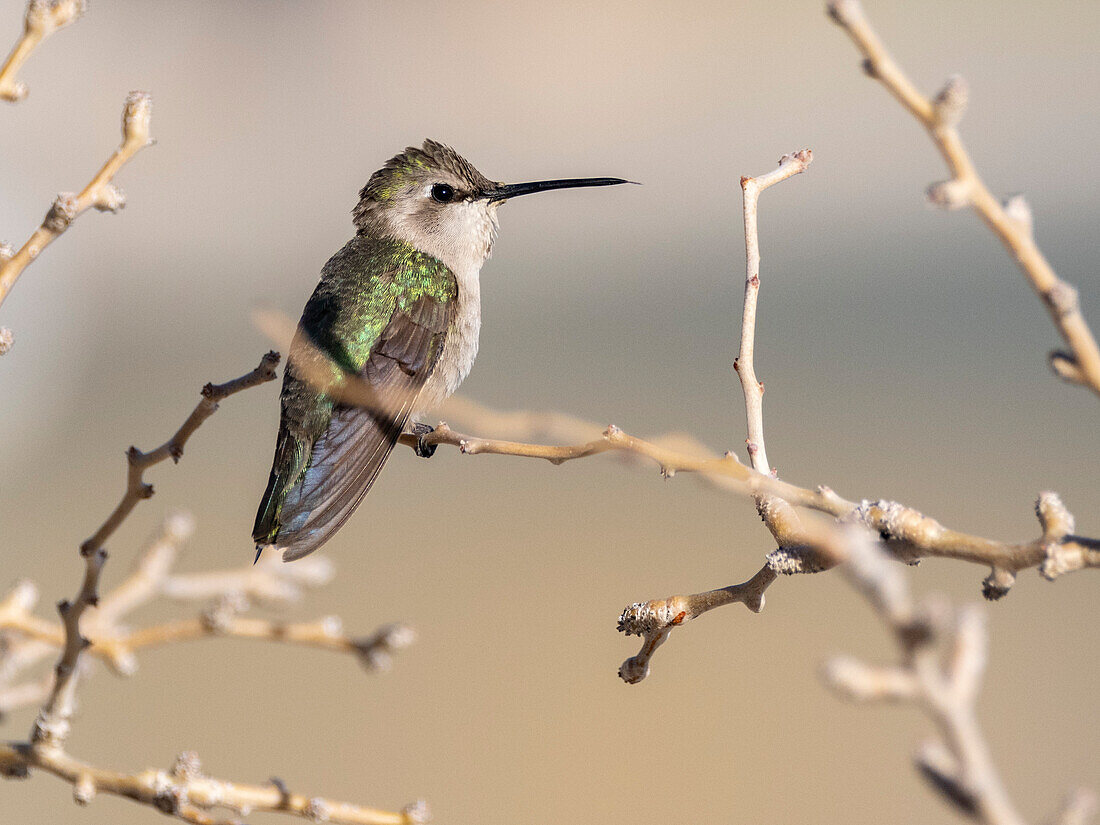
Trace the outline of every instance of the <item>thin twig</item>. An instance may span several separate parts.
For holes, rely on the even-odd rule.
[[[279,622],[237,628],[236,620],[255,603],[278,606],[299,600],[304,588],[327,585],[334,576],[333,564],[326,558],[310,558],[302,564],[286,565],[273,558],[231,570],[179,573],[172,570],[180,548],[194,529],[190,515],[172,513],[165,520],[159,532],[143,551],[133,571],[113,590],[101,596],[97,608],[81,617],[81,634],[91,641],[86,654],[103,661],[118,674],[127,677],[137,671],[136,639],[146,646],[174,641],[185,634],[162,632],[176,623],[135,629],[128,616],[137,609],[162,598],[178,602],[206,602],[209,606],[189,617],[203,632],[192,630],[187,639],[223,635],[312,644],[311,633],[317,637],[316,647],[354,652],[369,669],[381,669],[393,652],[411,639],[411,630],[401,625],[388,625],[365,638],[343,636],[336,616],[312,623],[290,624]],[[34,615],[39,590],[29,581],[21,581],[0,602],[0,714],[29,705],[43,705],[50,694],[55,679],[24,675],[60,652],[66,641],[65,624]]]
[[[617,629],[627,635],[638,635],[644,639],[642,648],[638,654],[628,659],[620,666],[619,676],[629,684],[637,684],[649,674],[650,661],[656,649],[665,641],[672,630],[712,609],[728,604],[739,602],[756,614],[763,609],[765,601],[764,593],[777,576],[770,566],[766,565],[750,579],[743,583],[701,593],[633,604],[625,609],[620,616]]]
[[[91,642],[80,633],[79,623],[84,611],[98,603],[98,583],[100,574],[107,557],[106,550],[100,549],[84,555],[85,572],[82,584],[74,601],[63,601],[58,604],[58,610],[64,623],[65,633],[63,649],[55,671],[55,679],[50,695],[35,721],[30,736],[32,750],[57,750],[62,748],[70,730],[70,723],[75,707],[75,693],[77,685],[77,670],[80,655]]]
[[[923,96],[895,62],[870,26],[858,0],[834,0],[827,5],[828,14],[850,37],[864,57],[863,68],[869,76],[879,81],[925,128],[949,168],[951,180],[930,186],[928,196],[934,204],[953,209],[970,206],[999,238],[1043,302],[1070,351],[1050,353],[1052,369],[1063,379],[1088,387],[1100,396],[1100,349],[1081,312],[1077,289],[1059,278],[1035,242],[1030,210],[1020,195],[1003,204],[992,195],[978,174],[957,128],[967,104],[968,90],[960,77],[950,78],[934,100]]]
[[[977,719],[975,705],[988,652],[984,615],[974,606],[954,611],[940,599],[917,603],[911,597],[902,569],[891,563],[866,530],[851,531],[848,562],[840,568],[856,589],[864,594],[893,635],[899,650],[899,664],[884,667],[868,665],[848,657],[836,657],[826,664],[824,674],[827,683],[844,696],[859,701],[904,701],[913,703],[927,714],[939,730],[940,738],[926,743],[916,755],[917,767],[934,789],[959,812],[987,825],[1024,825],[999,775]]]
[[[863,524],[884,537],[893,556],[910,563],[924,557],[944,557],[976,563],[1012,574],[1035,566],[1049,580],[1067,572],[1100,567],[1100,540],[1072,533],[1073,520],[1067,511],[1055,530],[1028,542],[1009,543],[952,530],[912,508],[887,500],[855,502],[845,499],[824,485],[812,490],[764,474],[742,464],[731,453],[721,457],[690,452],[633,436],[612,425],[605,430],[602,438],[576,445],[548,445],[477,437],[457,432],[443,422],[423,439],[427,445],[453,445],[466,455],[491,454],[543,459],[555,464],[607,452],[625,453],[650,460],[658,466],[663,476],[670,477],[680,472],[698,473],[703,480],[721,489],[747,496],[776,496],[795,506]],[[1043,508],[1046,501],[1065,511],[1055,493],[1042,493],[1038,507]],[[987,594],[991,599],[1005,594],[1008,587]],[[402,443],[411,444],[412,439],[403,438]]]
[[[80,214],[92,207],[100,211],[118,212],[125,204],[123,193],[111,181],[120,168],[139,151],[153,142],[150,135],[151,96],[144,92],[131,92],[126,99],[122,120],[122,141],[119,147],[82,191],[77,195],[70,193],[59,194],[41,224],[14,255],[0,249],[0,305],[25,268],[53,241],[63,233]]]
[[[90,803],[99,792],[131,799],[188,823],[211,825],[226,822],[239,823],[238,816],[246,816],[254,812],[276,812],[320,822],[340,823],[344,825],[422,825],[431,817],[424,802],[413,803],[397,813],[290,792],[282,781],[273,778],[268,785],[240,784],[203,775],[197,756],[192,753],[179,754],[171,771],[148,769],[132,775],[102,768],[77,759],[59,748],[43,749],[20,744],[2,743],[0,747],[0,775],[25,778],[34,768],[49,772],[73,785],[75,802],[84,805]],[[231,820],[218,819],[209,812],[217,807],[236,813]]]
[[[210,635],[284,641],[355,653],[368,668],[386,668],[392,652],[411,642],[411,632],[402,625],[390,625],[363,639],[344,637],[339,620],[332,616],[313,623],[282,623],[239,616],[248,603],[241,592],[229,592],[201,617],[124,632],[117,622],[136,606],[155,597],[168,576],[179,542],[191,531],[188,518],[169,518],[164,534],[152,543],[135,570],[105,602],[94,643],[82,633],[81,617],[99,603],[98,582],[107,554],[101,545],[149,488],[142,479],[143,469],[170,456],[178,460],[189,436],[215,411],[219,400],[272,379],[279,355],[268,352],[255,370],[231,382],[204,387],[202,401],[168,442],[146,455],[131,447],[131,474],[122,503],[97,533],[80,547],[86,570],[76,599],[59,604],[63,633],[29,615],[37,596],[33,586],[20,585],[0,603],[0,632],[22,634],[29,645],[60,645],[62,650],[51,689],[26,742],[0,745],[0,775],[23,778],[35,769],[50,772],[72,784],[76,802],[87,805],[99,791],[133,799],[186,822],[208,825],[239,821],[237,817],[253,811],[277,811],[308,819],[356,825],[411,825],[428,819],[426,805],[418,802],[397,813],[292,793],[278,779],[265,786],[234,784],[203,775],[195,754],[182,754],[170,772],[150,770],[135,774],[120,773],[82,762],[65,751],[65,743],[70,729],[82,652],[95,648],[125,673],[136,649]],[[227,821],[209,813],[215,808],[229,809],[237,815]],[[245,580],[230,577],[229,585]]]
[[[123,500],[97,533],[81,545],[80,552],[85,561],[85,573],[80,590],[73,602],[63,601],[57,606],[65,628],[63,651],[56,668],[55,681],[49,697],[36,720],[30,736],[32,747],[54,749],[62,747],[67,736],[74,705],[78,661],[82,651],[92,643],[80,633],[80,619],[84,612],[98,603],[98,579],[107,555],[102,544],[141,499],[152,495],[152,487],[144,482],[142,476],[144,469],[170,456],[178,461],[187,438],[217,409],[217,401],[242,390],[274,379],[278,353],[270,352],[265,355],[256,369],[242,377],[219,385],[207,384],[203,389],[203,399],[178,431],[166,444],[150,453],[142,453],[132,446],[129,451],[130,467],[129,482]]]
[[[281,359],[279,353],[272,351],[264,355],[257,367],[246,375],[219,385],[207,384],[202,390],[202,399],[187,419],[167,442],[146,454],[132,445],[127,452],[128,472],[126,489],[119,504],[98,530],[81,544],[81,553],[86,556],[93,554],[102,546],[140,501],[151,497],[154,491],[153,486],[144,481],[144,473],[146,469],[169,458],[176,462],[181,458],[186,442],[204,421],[218,409],[218,402],[233,394],[276,378],[275,368]]]
[[[24,30],[0,70],[0,99],[15,103],[26,97],[28,89],[26,84],[16,79],[18,71],[36,47],[52,33],[76,21],[86,10],[85,0],[29,0],[24,20]]]
[[[782,155],[778,168],[759,177],[742,177],[744,224],[746,252],[746,278],[739,354],[733,365],[739,377],[745,399],[748,434],[746,445],[752,466],[761,473],[772,473],[768,462],[764,440],[762,408],[764,385],[757,379],[754,362],[755,323],[760,280],[760,257],[758,231],[758,199],[761,192],[774,185],[804,171],[813,160],[812,150],[805,149],[798,152]]]

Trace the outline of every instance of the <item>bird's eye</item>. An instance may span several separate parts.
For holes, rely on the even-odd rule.
[[[430,193],[433,200],[439,203],[448,203],[452,201],[455,195],[454,189],[449,185],[441,183],[437,183],[432,186]]]

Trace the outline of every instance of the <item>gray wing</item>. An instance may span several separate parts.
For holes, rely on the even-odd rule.
[[[384,402],[371,408],[336,404],[328,428],[313,444],[309,464],[299,483],[287,490],[278,518],[280,525],[273,544],[283,551],[283,560],[296,560],[316,550],[344,524],[369,490],[403,430],[418,395],[443,350],[455,302],[440,303],[425,295],[403,310],[398,309],[372,349],[361,376]]]

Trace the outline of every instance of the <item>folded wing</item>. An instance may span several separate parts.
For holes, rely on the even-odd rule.
[[[282,432],[276,454],[285,451],[290,459],[280,475],[274,469],[258,515],[254,536],[259,545],[271,544],[283,551],[284,561],[298,559],[316,550],[344,524],[369,490],[401,434],[423,386],[442,354],[454,309],[454,300],[440,301],[426,294],[397,308],[373,346],[359,377],[373,390],[374,402],[365,406],[336,402],[327,427],[311,445]],[[294,370],[293,352],[287,370]]]

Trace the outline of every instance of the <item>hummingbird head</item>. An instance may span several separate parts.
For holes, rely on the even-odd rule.
[[[549,189],[618,184],[628,182],[617,178],[568,179],[504,185],[490,180],[450,147],[432,140],[425,140],[421,148],[410,147],[392,158],[372,176],[360,192],[360,200],[353,213],[354,222],[360,233],[391,237],[411,243],[416,249],[436,257],[454,271],[477,270],[489,256],[498,226],[496,208],[508,198]]]

